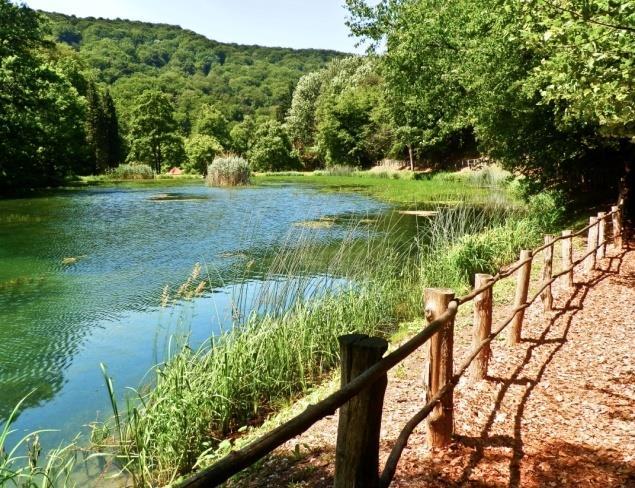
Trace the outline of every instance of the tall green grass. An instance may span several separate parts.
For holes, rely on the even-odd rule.
[[[152,180],[155,176],[154,172],[151,167],[145,164],[139,164],[134,163],[130,164],[122,164],[110,170],[106,174],[107,178],[119,180]]]
[[[441,209],[416,242],[393,241],[373,230],[363,231],[356,225],[339,246],[325,249],[326,255],[318,256],[319,245],[307,238],[290,238],[290,243],[271,259],[265,285],[255,296],[249,292],[250,280],[236,294],[235,326],[215,338],[196,352],[185,346],[166,363],[156,367],[156,387],[129,402],[120,412],[112,395],[115,419],[100,428],[99,443],[117,459],[122,469],[131,473],[137,485],[147,486],[168,482],[196,467],[198,462],[221,447],[227,436],[240,430],[242,426],[262,420],[264,416],[318,383],[339,361],[337,336],[354,332],[385,336],[400,322],[420,315],[420,291],[423,286],[452,287],[458,292],[468,288],[474,272],[491,272],[516,258],[517,250],[539,242],[543,223],[531,213],[517,208],[460,206]],[[542,212],[557,211],[543,208]]]
[[[98,429],[95,439],[105,452],[111,450],[123,469],[131,473],[138,485],[165,484],[177,476],[192,469],[201,454],[217,447],[226,435],[249,423],[258,421],[281,404],[314,386],[339,362],[337,336],[357,331],[371,335],[388,335],[400,321],[413,318],[417,312],[418,300],[412,292],[417,276],[415,269],[404,264],[410,245],[389,239],[387,233],[377,236],[366,226],[353,226],[339,246],[323,249],[321,256],[317,241],[304,230],[302,236],[294,238],[272,259],[265,283],[256,295],[250,293],[248,280],[235,296],[236,323],[231,329],[212,339],[207,346],[195,351],[185,347],[156,369],[155,387],[147,394],[139,396],[121,411],[113,397],[114,420]]]
[[[461,206],[441,212],[426,229],[426,235],[420,244],[419,267],[421,274],[421,281],[424,286],[453,288],[456,292],[466,292],[473,283],[474,274],[479,273],[495,274],[499,269],[517,259],[520,250],[530,248],[540,244],[544,234],[556,230],[564,214],[564,210],[552,195],[543,194],[532,198],[524,208],[508,207],[499,204],[484,208]]]
[[[39,435],[49,431],[43,430],[30,433],[22,437],[9,448],[9,438],[15,431],[10,428],[27,396],[15,406],[5,423],[0,426],[0,487],[16,487],[60,488],[76,486],[72,479],[72,475],[76,462],[77,453],[75,444],[71,443],[59,448],[54,449],[43,455]]]

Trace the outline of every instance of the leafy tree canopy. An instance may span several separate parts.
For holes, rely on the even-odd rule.
[[[35,12],[23,6],[18,6],[7,0],[0,0],[0,191],[37,187],[59,183],[69,173],[85,164],[88,156],[85,146],[84,120],[86,103],[72,82],[82,81],[77,85],[85,85],[85,81],[74,64],[63,65],[60,60],[63,54],[51,43],[45,40],[46,29]]]
[[[179,165],[185,160],[185,155],[182,136],[178,133],[178,126],[173,114],[174,110],[168,96],[160,92],[148,90],[144,92],[137,98],[130,122],[130,152],[127,159],[131,162],[147,164],[151,166],[155,172],[160,173],[163,168],[174,165]]]
[[[290,141],[284,128],[277,120],[269,120],[260,125],[257,129],[254,135],[253,142],[248,152],[248,159],[252,168],[257,171],[272,171],[290,169],[296,166],[296,161],[292,154],[292,149]]]
[[[493,3],[485,0],[384,0],[374,7],[361,0],[347,0],[353,18],[351,26],[355,34],[372,39],[376,46],[385,44],[387,50],[380,57],[394,118],[399,125],[421,129],[422,144],[437,144],[462,133],[474,133],[482,151],[500,160],[510,168],[524,173],[539,188],[556,186],[573,192],[591,185],[605,191],[607,182],[617,182],[616,172],[624,157],[630,157],[632,149],[625,136],[632,136],[634,100],[630,84],[635,74],[632,59],[635,47],[633,2],[629,0],[499,0]]]

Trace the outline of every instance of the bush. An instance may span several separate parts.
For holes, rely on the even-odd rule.
[[[223,147],[217,139],[211,136],[203,134],[197,134],[190,137],[186,142],[185,149],[188,160],[183,166],[184,170],[189,173],[205,174],[208,166],[213,161],[217,154],[223,152]]]
[[[283,125],[273,119],[260,125],[255,132],[252,145],[248,152],[249,161],[255,171],[273,171],[293,169],[299,166],[297,159],[293,155],[292,147]]]
[[[151,167],[145,164],[140,164],[132,163],[130,164],[122,164],[115,168],[108,171],[107,175],[113,179],[131,180],[148,179],[154,179],[155,175]]]
[[[239,156],[231,155],[221,157],[216,157],[212,163],[208,167],[207,172],[206,183],[210,186],[233,186],[249,184],[250,178],[250,170],[248,162]]]

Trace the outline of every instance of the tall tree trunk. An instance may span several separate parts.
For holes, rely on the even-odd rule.
[[[407,145],[408,149],[410,165],[410,169],[414,172],[414,163],[412,146],[411,145]]]

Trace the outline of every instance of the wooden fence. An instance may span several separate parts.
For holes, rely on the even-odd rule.
[[[450,443],[453,430],[453,391],[462,376],[468,371],[472,382],[486,378],[491,349],[490,344],[508,325],[507,343],[513,345],[520,342],[525,310],[540,297],[546,312],[552,309],[551,286],[559,278],[564,276],[569,287],[573,287],[573,275],[576,266],[582,263],[586,275],[596,269],[597,261],[605,256],[607,242],[612,240],[614,248],[622,250],[622,203],[607,213],[601,212],[595,217],[591,217],[588,225],[575,233],[567,229],[558,236],[545,236],[545,243],[536,249],[521,251],[519,261],[494,275],[478,274],[475,278],[475,288],[468,294],[457,299],[449,289],[426,289],[424,293],[427,326],[404,344],[384,357],[388,344],[384,339],[355,334],[340,337],[341,365],[341,388],[324,399],[240,450],[233,451],[213,465],[178,483],[179,488],[215,486],[223,482],[306,430],[318,421],[340,409],[336,451],[334,486],[338,488],[358,487],[387,488],[394,476],[401,455],[413,430],[426,418],[428,444],[433,447],[442,447]],[[383,471],[379,472],[379,441],[384,394],[387,384],[387,372],[427,342],[429,343],[429,358],[426,365],[428,382],[426,404],[406,423],[391,451]],[[473,345],[468,357],[459,365],[455,365],[453,359],[454,320],[458,309],[470,301],[474,301]],[[493,286],[498,282],[515,274],[517,278],[514,305],[508,317],[492,329]],[[544,264],[538,291],[528,298],[532,262],[539,253],[543,253]],[[587,248],[583,255],[573,260],[572,238],[587,233]],[[553,273],[553,259],[555,244],[561,241],[562,271]],[[609,221],[612,227],[611,238],[606,234]]]

